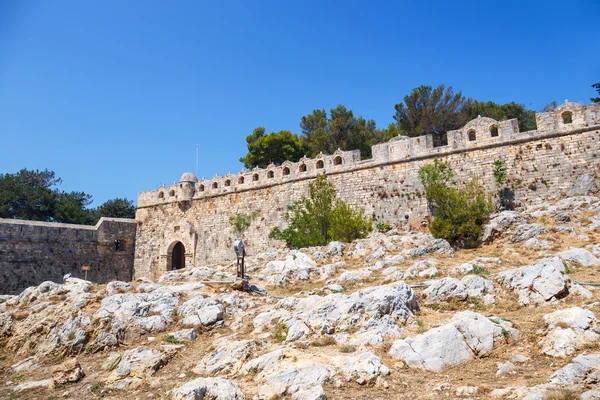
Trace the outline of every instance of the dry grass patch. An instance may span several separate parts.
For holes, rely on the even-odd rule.
[[[317,347],[321,347],[330,346],[336,344],[336,343],[335,339],[331,336],[321,336],[311,341],[311,345]]]

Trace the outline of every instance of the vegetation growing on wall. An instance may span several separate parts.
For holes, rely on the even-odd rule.
[[[484,225],[488,222],[490,214],[494,211],[494,207],[491,196],[484,193],[475,177],[463,188],[459,188],[453,179],[454,173],[447,163],[435,160],[434,164],[425,165],[419,171],[419,179],[425,188],[426,196],[433,218],[429,228],[434,237],[446,239],[451,245],[458,247],[471,248],[477,247],[480,243],[480,239]]]
[[[235,234],[239,237],[243,236],[244,232],[246,232],[249,228],[256,217],[258,213],[245,214],[247,213],[237,213],[229,218],[229,223],[234,230]]]
[[[291,247],[299,248],[311,246],[324,245],[333,240],[349,242],[355,239],[365,237],[372,229],[372,221],[364,216],[363,210],[348,204],[338,198],[332,184],[326,180],[325,175],[321,175],[309,184],[309,197],[304,197],[288,206],[286,217],[289,226],[284,229],[274,228],[270,234],[271,238],[283,240]]]
[[[97,208],[89,208],[93,201],[92,196],[83,192],[69,192],[61,191],[57,187],[62,181],[53,171],[45,170],[31,170],[23,169],[16,173],[0,174],[0,218],[17,219],[94,225],[102,217],[127,218],[135,218],[135,207],[130,200],[118,198],[107,201]]]

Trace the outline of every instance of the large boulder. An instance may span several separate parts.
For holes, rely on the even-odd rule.
[[[503,211],[497,215],[490,220],[488,224],[485,225],[484,230],[482,237],[482,241],[486,243],[492,241],[496,237],[501,235],[508,230],[511,226],[517,222],[521,222],[525,220],[521,215],[513,211]]]
[[[209,326],[213,325],[219,321],[223,320],[224,313],[224,309],[223,305],[213,299],[207,299],[204,295],[200,294],[186,301],[178,308],[177,313],[179,316],[183,318],[181,322],[183,326]]]
[[[309,279],[311,275],[317,271],[317,263],[308,255],[299,251],[293,251],[288,254],[284,260],[269,261],[261,271],[261,274],[269,284],[277,286],[285,286],[290,283],[300,280],[305,281]]]
[[[541,260],[528,266],[517,269],[500,272],[496,276],[496,280],[506,288],[515,291],[519,296],[519,301],[521,305],[542,304],[551,300],[563,297],[569,293],[570,281],[569,277],[564,274],[565,268],[560,258],[556,257]]]
[[[512,243],[516,243],[525,241],[531,238],[537,237],[543,233],[547,232],[547,229],[541,225],[537,224],[518,223],[514,228],[511,233],[510,240]]]
[[[432,284],[423,291],[423,295],[429,303],[441,302],[445,302],[453,300],[464,301],[467,297],[467,292],[466,287],[459,279],[448,277],[433,282]]]
[[[495,347],[509,339],[516,340],[519,334],[517,330],[513,328],[511,323],[498,318],[490,319],[480,314],[469,311],[464,311],[456,314],[450,323],[438,327],[416,336],[394,341],[389,353],[391,357],[404,361],[411,368],[419,368],[435,372],[439,372],[448,367],[459,365],[471,360],[476,356],[484,356],[492,352]]]
[[[581,248],[573,248],[559,253],[558,252],[557,256],[568,263],[572,263],[578,266],[585,267],[600,266],[600,260],[593,254],[589,251],[585,249]]]
[[[107,379],[107,383],[112,384],[113,387],[120,389],[125,389],[129,387],[135,388],[142,384],[144,378],[148,378],[168,362],[168,358],[166,354],[154,349],[143,347],[138,347],[126,351],[110,364],[113,370]]]
[[[548,329],[548,333],[540,342],[541,351],[549,356],[562,357],[573,354],[577,350],[597,341],[600,337],[597,332],[599,331],[598,322],[593,313],[589,310],[578,307],[574,307],[566,309],[560,310],[544,315],[543,320]]]

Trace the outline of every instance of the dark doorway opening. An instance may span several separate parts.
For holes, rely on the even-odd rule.
[[[172,270],[181,269],[185,267],[185,249],[182,243],[181,242],[177,242],[173,248],[172,253],[172,258],[171,256],[172,262]]]

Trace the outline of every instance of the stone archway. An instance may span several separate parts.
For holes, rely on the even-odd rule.
[[[185,268],[185,248],[182,242],[178,241],[173,244],[171,251],[169,253],[169,261],[168,270],[173,270]]]

